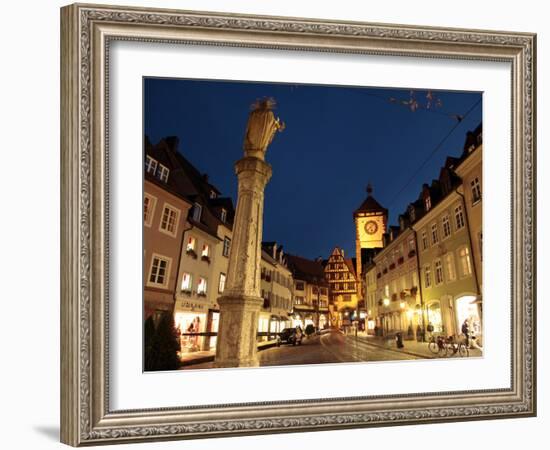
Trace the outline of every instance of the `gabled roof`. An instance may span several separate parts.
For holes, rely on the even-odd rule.
[[[326,285],[324,270],[323,266],[320,261],[316,261],[304,258],[296,255],[286,254],[288,268],[291,270],[295,279],[301,280],[320,285]]]
[[[344,261],[349,270],[354,276],[356,278],[357,278],[356,271],[356,258],[345,258]]]
[[[234,209],[232,199],[225,197],[219,197],[220,191],[208,181],[207,175],[202,173],[195,167],[178,151],[179,139],[174,136],[165,137],[153,146],[146,135],[145,136],[145,153],[164,165],[170,170],[166,187],[187,199],[192,203],[197,202],[202,206],[202,213],[200,222],[194,222],[190,216],[188,220],[196,226],[217,237],[217,226],[222,223],[231,228],[233,223]],[[226,222],[221,221],[221,214],[222,208],[227,210]],[[212,192],[217,197],[211,198]]]

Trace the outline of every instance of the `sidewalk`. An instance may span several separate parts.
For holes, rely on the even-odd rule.
[[[357,338],[371,345],[390,350],[428,359],[438,358],[439,357],[431,352],[428,347],[428,342],[418,342],[415,340],[404,340],[403,342],[404,348],[400,349],[396,347],[395,338],[377,337],[367,334],[363,332],[359,332]],[[482,350],[469,348],[469,357],[482,357]]]
[[[200,351],[181,354],[180,357],[181,366],[188,366],[192,365],[205,363],[214,361],[215,357],[215,351]],[[258,343],[258,351],[275,346],[277,342],[276,340],[271,340]]]

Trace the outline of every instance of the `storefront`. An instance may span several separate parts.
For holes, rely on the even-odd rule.
[[[329,323],[328,314],[322,313],[320,313],[319,316],[319,329],[321,329],[321,330],[329,327]]]
[[[263,312],[259,314],[258,325],[258,340],[259,342],[266,341],[267,339],[267,334],[270,330],[270,314],[268,313]]]
[[[463,323],[467,321],[470,336],[481,340],[482,331],[480,311],[478,298],[474,295],[465,295],[456,299],[455,304],[457,329],[461,332]]]
[[[306,326],[310,324],[315,325],[314,319],[314,315],[313,313],[305,312],[295,312],[293,316],[292,317],[292,326],[295,327],[299,326],[300,328],[305,329]]]
[[[181,353],[187,353],[199,351],[203,349],[205,342],[204,336],[194,335],[192,333],[202,333],[206,331],[207,313],[182,311],[179,311],[174,314],[176,328],[180,331],[180,348]]]
[[[216,336],[209,336],[209,342],[207,346],[209,350],[213,351],[216,349],[217,339],[217,334],[219,326],[219,319],[220,315],[219,311],[209,311],[210,322],[208,331],[212,333],[216,333]]]
[[[426,308],[427,318],[427,325],[433,325],[433,333],[439,333],[443,332],[443,320],[441,310],[441,306],[439,300],[437,300],[429,303]]]

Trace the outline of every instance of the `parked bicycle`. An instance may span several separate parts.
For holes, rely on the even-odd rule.
[[[432,335],[429,341],[428,346],[429,350],[434,354],[436,354],[440,357],[451,356],[458,355],[462,357],[466,357],[469,356],[469,352],[468,347],[464,341],[455,339],[454,336],[443,337],[445,336],[434,336]]]
[[[438,356],[442,357],[446,356],[447,352],[447,349],[445,339],[443,336],[435,336],[432,334],[429,341],[428,346],[429,350],[433,353],[438,355]]]
[[[451,356],[458,354],[462,357],[466,357],[470,355],[469,354],[468,346],[464,340],[459,341],[452,336],[449,336],[446,341],[447,341],[447,353],[451,352]]]

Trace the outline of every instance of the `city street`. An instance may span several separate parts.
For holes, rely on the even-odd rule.
[[[320,336],[316,336],[304,340],[301,346],[284,346],[267,349],[259,353],[260,366],[286,365],[351,362],[420,359],[416,356],[406,354],[398,350],[387,349],[367,343],[364,339],[351,336],[346,336],[335,330]]]
[[[258,354],[261,366],[301,365],[308,364],[377,361],[409,360],[416,359],[423,359],[423,357],[390,347],[385,349],[379,345],[368,343],[365,338],[345,335],[338,331],[333,331],[304,339],[301,346],[283,345],[262,350]],[[213,362],[202,363],[183,366],[182,369],[205,369],[213,367]]]

